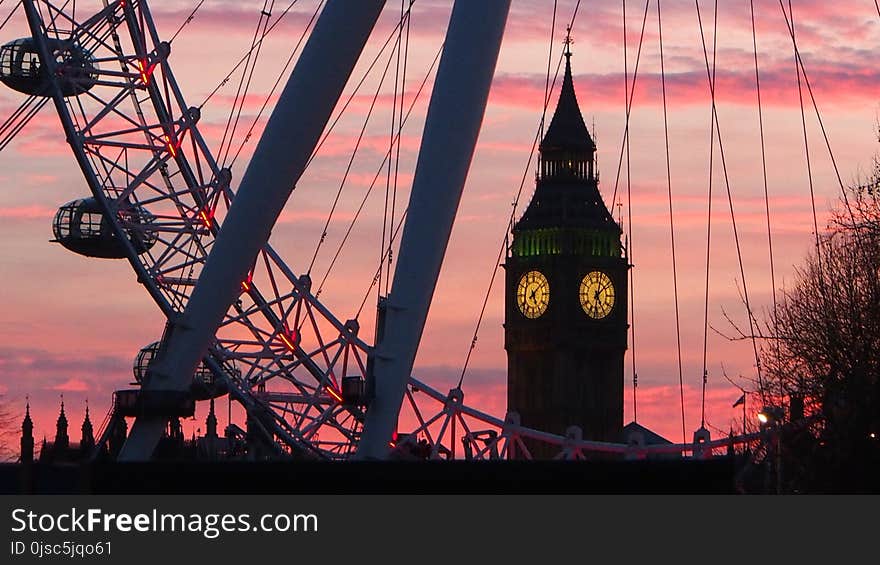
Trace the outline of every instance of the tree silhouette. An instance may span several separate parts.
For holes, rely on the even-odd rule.
[[[782,435],[780,460],[790,489],[822,491],[877,491],[878,487],[877,471],[880,460],[880,295],[880,163],[876,163],[868,181],[847,189],[837,210],[833,212],[828,231],[821,235],[816,248],[796,271],[794,285],[784,290],[777,309],[768,316],[761,355],[765,378],[762,394],[765,404],[785,408],[785,425],[778,430]]]

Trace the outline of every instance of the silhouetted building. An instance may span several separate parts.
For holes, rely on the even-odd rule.
[[[571,70],[571,51],[567,48],[564,80],[556,110],[540,146],[540,154],[535,193],[523,215],[515,225],[506,260],[505,347],[508,359],[508,411],[518,413],[523,426],[565,436],[571,426],[579,427],[585,440],[622,442],[624,358],[627,347],[627,277],[630,266],[621,240],[622,230],[601,198],[596,160],[596,145],[578,106]],[[534,443],[526,443],[535,458],[547,458],[556,454]]]
[[[88,403],[86,407],[85,417],[81,428],[82,436],[81,434],[80,449],[83,457],[89,457],[95,446],[94,432],[90,417]]]
[[[60,413],[56,425],[56,434],[54,444],[55,449],[60,450],[67,450],[70,446],[68,431],[68,423],[64,408],[64,403],[62,399]]]
[[[66,416],[64,403],[62,399],[60,411],[56,424],[56,431],[54,440],[50,443],[44,437],[40,452],[39,459],[40,463],[70,463],[80,461],[81,455],[79,448],[71,448],[68,430],[68,421]]]
[[[624,426],[622,433],[622,438],[625,443],[633,447],[672,446],[673,442],[634,421]],[[680,452],[674,451],[670,451],[642,456],[636,456],[633,458],[646,459],[677,459],[681,456]]]
[[[210,438],[215,439],[218,437],[217,430],[217,419],[214,410],[215,406],[213,397],[210,401],[210,406],[209,413],[206,419],[206,438]]]
[[[34,449],[33,424],[29,410],[29,402],[26,403],[26,413],[22,423],[22,431],[20,445],[20,459],[23,464],[29,464],[33,462],[34,458]]]
[[[214,399],[210,399],[209,411],[206,421],[206,432],[203,437],[195,439],[196,453],[198,459],[215,460],[222,457],[231,455],[232,451],[230,450],[231,438],[227,437],[219,437],[217,430],[218,421],[215,412]]]

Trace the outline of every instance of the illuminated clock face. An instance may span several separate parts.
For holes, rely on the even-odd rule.
[[[585,276],[580,285],[579,297],[582,307],[587,315],[594,319],[600,319],[604,318],[610,314],[615,304],[615,289],[613,283],[607,274],[600,271],[592,271]]]
[[[544,314],[548,307],[550,295],[550,290],[549,283],[546,277],[538,271],[529,271],[522,276],[519,282],[517,290],[517,305],[524,316],[531,319],[535,319]]]

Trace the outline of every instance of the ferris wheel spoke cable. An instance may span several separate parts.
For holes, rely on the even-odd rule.
[[[395,158],[394,151],[393,152],[395,137],[397,104],[398,86],[400,66],[399,65],[399,56],[401,47],[402,35],[402,28],[400,28],[396,35],[395,46],[392,50],[391,60],[396,52],[398,56],[398,62],[395,72],[392,101],[392,108],[390,124],[389,146],[390,158],[386,161],[387,167],[385,179],[384,205],[382,218],[381,241],[379,251],[380,264],[384,264],[389,215],[389,200],[391,189],[391,182],[392,170]],[[383,293],[382,276],[381,268],[379,274],[378,293],[380,297]],[[403,4],[400,11],[403,12]]]
[[[801,73],[797,52],[794,53],[798,90],[800,111],[805,155],[810,196],[814,236],[816,251],[817,266],[820,273],[820,280],[822,279],[821,274],[823,270],[822,265],[822,259],[820,249],[820,236],[818,226],[812,164],[806,120],[806,115],[803,92]],[[796,37],[794,15],[791,0],[788,0],[788,9],[790,17],[790,21],[786,18],[787,24],[790,24],[790,30],[793,44],[793,48],[796,44]],[[785,14],[785,9],[783,5],[783,14]]]
[[[550,79],[553,56],[553,49],[555,41],[555,33],[558,5],[558,0],[554,0],[551,22],[550,35],[550,42],[548,51],[547,66],[545,77],[545,88],[540,127],[540,137],[543,138],[545,130],[546,114],[546,110],[548,106],[551,93],[551,88]],[[556,77],[554,74],[554,84]]]
[[[649,8],[650,0],[646,0],[637,52],[635,61],[632,81],[630,85],[629,97],[626,104],[625,126],[620,148],[615,185],[611,201],[612,203],[616,201],[618,192],[625,151],[629,143],[629,130],[631,113],[637,80],[642,51]]]
[[[330,123],[309,159],[306,168],[308,168],[316,157],[322,147],[356,96],[375,66],[381,58],[384,52],[396,35],[398,27],[404,23],[401,20],[392,31],[379,51],[373,59],[356,86],[350,94],[346,101]]]
[[[57,17],[64,17],[65,14],[63,12],[66,7],[71,4],[71,0],[65,0],[64,4],[55,10],[51,18],[50,23],[51,27],[55,28],[56,30],[59,29],[57,22]],[[70,22],[72,27],[73,27],[74,18],[72,13],[71,18],[65,18]],[[75,13],[76,4],[77,3],[73,2],[73,10]],[[47,9],[49,9],[48,2],[47,4]]]
[[[69,33],[74,38],[77,25],[76,14],[76,4],[75,0],[72,4],[71,14],[69,16],[63,11],[71,4],[71,0],[67,0],[59,7],[52,6],[48,0],[42,0],[46,5],[46,9],[52,15],[49,22],[49,27],[53,29],[56,33],[61,29],[57,22],[59,18],[70,25],[70,30],[62,30]],[[107,8],[108,0],[103,0],[104,7]],[[39,3],[39,0],[34,3]]]
[[[323,135],[309,159],[306,165],[307,170],[323,146],[358,93],[365,82],[372,72],[376,64],[380,61],[383,54],[392,41],[402,28],[405,22],[408,27],[412,9],[416,0],[410,0],[409,6],[403,14],[368,67],[340,110],[333,119]],[[337,193],[325,224],[316,246],[308,271],[310,273],[313,267],[321,247],[325,242],[329,225],[334,215],[345,184],[344,179]],[[425,78],[419,88],[417,96],[420,94],[436,63],[443,46],[441,48],[434,60]],[[378,178],[385,165],[387,160],[391,158],[391,150],[390,148],[379,168],[379,171],[373,181],[374,185]],[[334,258],[333,263],[334,263],[344,245],[348,235],[347,233]],[[401,113],[401,120],[398,135],[398,139],[405,123],[405,119]],[[319,294],[323,285],[329,275],[329,269],[317,293]],[[414,103],[406,114],[407,118],[413,107]],[[349,229],[349,234],[354,222],[357,218],[357,214]],[[374,188],[372,184],[366,196]],[[358,215],[363,207],[364,201],[358,211]],[[392,139],[391,148],[395,147]],[[376,102],[375,96],[372,104]],[[356,157],[353,153],[352,160]],[[392,49],[392,57],[394,52]],[[365,122],[364,128],[367,126]],[[364,134],[362,130],[361,136]],[[330,268],[332,270],[332,262]],[[360,144],[360,137],[358,142]]]
[[[22,4],[22,0],[19,0],[13,7],[9,14],[5,18],[1,24],[0,22],[0,30],[2,30],[7,24],[18,9]],[[3,0],[0,0],[1,5]]]
[[[706,425],[706,388],[709,383],[709,295],[711,275],[712,253],[712,201],[715,184],[715,134],[714,103],[709,112],[709,176],[706,212],[706,290],[703,302],[703,362],[702,383],[700,395],[700,425]],[[712,40],[712,72],[710,78],[713,90],[716,83],[718,64],[718,0],[715,0],[714,6]]]
[[[409,49],[410,43],[411,17],[407,17],[406,29],[406,33],[403,56],[399,108],[397,130],[402,132],[403,128],[403,109],[405,105],[407,73],[409,66]],[[396,147],[395,172],[391,216],[389,225],[393,225],[396,216],[397,196],[398,181],[400,161],[401,145],[399,141]],[[390,240],[387,253],[388,259],[388,271],[387,280],[390,285],[391,273],[390,271],[392,262],[391,248],[395,238],[393,235]],[[409,7],[410,11],[415,0],[409,0],[411,5]],[[402,3],[401,8],[403,11],[403,4],[405,0],[401,0]],[[398,50],[398,60],[401,54]],[[393,138],[393,130],[390,138]]]
[[[548,67],[545,84],[550,84],[549,88],[545,87],[545,95],[542,113],[523,173],[504,232],[496,259],[493,265],[489,283],[476,322],[475,327],[463,365],[459,380],[456,388],[461,389],[468,369],[470,360],[477,343],[482,323],[485,313],[503,256],[508,247],[509,235],[514,226],[517,210],[535,153],[543,132],[550,100],[550,94],[555,86],[564,56],[564,52],[560,55],[552,83],[549,78],[552,56],[553,39],[555,29],[551,28]],[[567,27],[569,34],[576,21],[580,5],[580,0],[577,1]],[[554,23],[557,5],[554,0]]]
[[[24,100],[12,114],[8,117],[0,127],[0,152],[4,149],[47,103],[51,99],[47,97],[41,98],[33,94]]]
[[[695,0],[696,9],[698,20],[702,47],[712,103],[712,115],[717,133],[717,139],[725,183],[733,233],[735,244],[740,275],[743,283],[743,296],[747,314],[756,370],[759,386],[763,390],[763,381],[756,337],[754,327],[755,322],[749,298],[748,288],[738,231],[730,181],[728,171],[716,101],[716,91],[709,62],[708,53],[699,0]]]
[[[254,32],[250,48],[247,53],[244,66],[226,123],[224,131],[217,154],[220,158],[220,163],[225,164],[227,160],[236,128],[240,118],[251,79],[256,68],[262,42],[257,46],[261,34],[265,34],[265,29],[271,17],[271,7],[267,8],[270,1],[274,4],[273,0],[264,0]],[[228,138],[230,144],[226,144]]]
[[[541,117],[537,134],[533,141],[529,156],[514,203],[512,212],[505,227],[505,234],[496,257],[489,283],[476,323],[475,328],[462,368],[459,380],[456,389],[461,389],[469,364],[472,355],[476,347],[481,326],[498,271],[499,266],[508,247],[508,237],[514,223],[516,206],[519,201],[538,142],[544,135],[547,111],[549,104],[551,92],[551,83],[550,78],[552,63],[558,1],[554,0],[550,31],[547,67],[545,78],[545,91]],[[555,86],[562,59],[561,56],[553,80],[553,85]],[[572,28],[568,27],[569,34]]]
[[[811,100],[812,105],[834,170],[845,206],[852,222],[855,223],[855,217],[851,207],[835,156],[830,141],[814,92],[799,49],[794,31],[793,21],[790,22],[783,3],[779,0],[780,4],[789,34],[791,36],[797,64]]]
[[[633,249],[634,245],[632,213],[631,166],[631,154],[628,134],[625,138],[626,148],[626,171],[627,179],[626,183],[627,199],[627,227],[626,250],[628,266],[630,304],[629,311],[630,326],[629,331],[632,345],[631,352],[632,386],[633,394],[633,421],[638,422],[638,382],[636,344],[636,320],[635,281]],[[627,0],[622,0],[622,18],[624,77],[625,89],[624,104],[628,128],[630,101],[630,92],[627,27],[626,4]],[[612,207],[616,199],[616,193],[612,201]],[[624,156],[621,152],[621,161]]]
[[[383,160],[380,165],[361,201],[359,206],[335,252],[334,256],[326,270],[315,296],[319,296],[351,234],[369,197],[377,183],[385,167],[387,160],[391,158],[392,151],[390,147],[385,153]],[[428,81],[443,51],[443,44],[441,44],[410,105],[405,115],[400,129],[397,133],[397,143],[399,143],[402,132],[402,127],[406,124]]]
[[[254,50],[253,45],[236,63],[229,72],[218,84],[201,103],[197,108],[202,108],[222,87],[226,85],[240,66],[244,63]],[[266,38],[284,18],[299,0],[292,0],[288,5],[262,35],[257,43],[261,44]],[[318,7],[323,4],[323,0]]]
[[[375,273],[360,305],[355,315],[355,319],[359,318],[365,306],[374,287],[378,285],[380,275],[384,265],[384,263],[390,252],[390,249],[396,240],[407,216],[408,208],[403,211],[393,232],[390,237],[388,248],[380,259],[379,265]]]
[[[232,160],[228,162],[228,167],[232,167],[240,155],[246,144],[250,139],[263,113],[271,100],[272,97],[284,78],[297,53],[305,40],[308,33],[317,18],[325,0],[321,0],[306,27],[301,34],[285,65],[279,74],[272,88],[266,97],[259,111],[252,122],[247,132],[244,136]]]
[[[306,273],[310,274],[318,257],[321,246],[326,237],[328,229],[339,202],[352,168],[376,105],[392,62],[394,53],[392,51],[385,66],[372,99],[366,116],[355,143],[329,213],[318,242]]]
[[[170,38],[169,43],[173,43],[173,42],[185,27],[193,21],[198,11],[201,7],[204,4],[205,0],[200,0],[197,4],[193,9],[187,18],[183,21],[175,32]]]
[[[675,238],[671,170],[666,84],[665,64],[663,42],[661,4],[662,0],[657,0],[658,39],[660,55],[661,77],[665,146],[667,182],[672,265],[676,334],[679,381],[682,431],[682,443],[687,443],[685,415],[685,407],[681,342],[680,317],[677,268]]]
[[[411,13],[415,0],[411,0],[409,6],[396,25],[377,54],[373,59],[367,69],[339,112],[326,130],[309,159],[304,169],[308,169],[315,157],[340,120],[366,80],[371,73],[375,66],[381,58],[385,50],[405,23],[409,21]],[[367,197],[371,191],[382,169],[385,165],[385,159],[380,167],[380,171],[374,179],[372,184],[362,202],[357,214],[352,222],[347,233],[335,255],[327,272],[315,296],[318,297],[328,277],[330,272],[344,245],[354,225]],[[319,251],[326,238],[326,231],[329,224],[336,209],[343,188],[345,185],[344,179],[333,204],[327,221],[317,244],[316,249],[311,263],[309,267],[308,272],[310,273],[313,267]],[[266,107],[272,95],[282,79],[284,74],[283,70],[265,101],[247,134],[238,151],[232,161],[234,163],[242,149],[244,144],[250,136],[256,124]],[[441,46],[441,50],[435,58],[428,73],[420,86],[417,95],[421,94],[423,88],[431,72],[439,57],[439,53],[443,50]],[[294,55],[292,54],[287,63],[285,70],[291,63]],[[385,158],[387,161],[391,156],[391,151],[390,149]],[[412,104],[406,115],[408,117],[415,103]],[[402,129],[405,119],[402,119],[400,130]],[[300,39],[300,43],[305,36],[305,31]],[[357,148],[352,156],[353,160],[357,151]],[[317,9],[312,20],[317,16]],[[400,135],[398,131],[398,140]]]
[[[708,344],[711,259],[712,223],[713,196],[715,161],[715,122],[713,118],[714,109],[710,109],[710,132],[707,210],[706,260],[705,279],[704,312],[701,388],[701,426],[705,425],[706,393],[708,378]],[[718,1],[714,0],[712,66],[710,81],[712,85],[716,84],[717,59],[718,19]]]
[[[755,69],[755,77],[759,124],[762,164],[763,185],[764,191],[766,224],[768,241],[769,261],[770,272],[773,322],[775,327],[778,318],[778,306],[775,270],[775,258],[773,248],[773,241],[769,192],[764,122],[763,105],[758,54],[756,24],[755,17],[754,0],[750,0],[750,9]],[[777,359],[779,354],[779,341],[774,341]],[[783,377],[780,373],[780,385]]]
[[[406,0],[401,0],[401,21],[406,18],[405,38],[402,25],[397,40],[397,63],[395,75],[394,92],[389,138],[389,142],[393,148],[395,134],[395,129],[402,130],[402,125],[398,123],[402,120],[403,110],[405,99],[406,71],[408,62],[411,18],[404,15],[409,13],[405,6]],[[388,294],[391,281],[391,268],[393,261],[392,244],[390,234],[387,251],[385,247],[385,238],[386,222],[388,229],[393,228],[396,212],[401,145],[397,143],[394,161],[393,184],[391,188],[390,203],[390,218],[388,207],[388,186],[391,182],[391,161],[389,161],[388,168],[389,179],[386,183],[386,201],[385,205],[387,218],[383,218],[382,247],[380,254],[380,263],[387,257],[386,287],[384,293]],[[403,66],[401,71],[401,50],[405,51],[402,62]],[[399,103],[400,112],[398,114],[398,90],[400,98]],[[414,0],[410,0],[410,10]],[[378,292],[382,292],[380,283]],[[399,81],[402,73],[402,81]]]

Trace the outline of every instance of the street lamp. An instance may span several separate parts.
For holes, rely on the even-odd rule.
[[[760,423],[765,426],[776,426],[782,423],[784,418],[784,409],[777,406],[766,406],[758,413],[757,417]]]
[[[761,428],[766,430],[775,434],[776,484],[776,490],[777,494],[781,494],[782,490],[782,472],[781,467],[782,463],[781,452],[781,428],[784,421],[784,408],[776,406],[766,406],[758,413],[757,418],[761,424]]]

